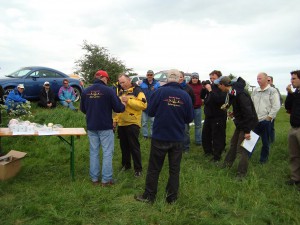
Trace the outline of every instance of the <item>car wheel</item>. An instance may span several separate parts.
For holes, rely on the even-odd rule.
[[[9,93],[11,91],[15,88],[13,87],[6,87],[4,90],[4,94],[3,96],[4,102]]]
[[[74,89],[75,95],[76,97],[74,102],[78,102],[76,101],[80,100],[81,96],[81,92],[79,88],[77,87],[71,87]]]

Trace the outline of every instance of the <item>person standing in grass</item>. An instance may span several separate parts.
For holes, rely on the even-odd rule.
[[[114,184],[112,162],[114,147],[114,135],[113,128],[112,111],[119,113],[125,111],[125,106],[121,102],[114,90],[107,86],[107,84],[109,77],[106,71],[100,70],[96,72],[95,77],[94,84],[84,90],[81,100],[80,109],[86,116],[87,128],[90,146],[90,176],[94,185],[100,184],[99,179],[100,173],[99,152],[100,144],[102,147],[103,154],[102,159],[102,176],[101,185],[106,186]]]
[[[275,119],[273,119],[271,123],[270,137],[270,141],[272,144],[275,140]],[[277,89],[273,83],[273,78],[272,76],[268,76],[268,82],[270,85],[272,87],[276,89],[278,93],[280,101],[280,106],[282,105],[283,101],[283,99],[278,88]]]
[[[226,124],[227,116],[225,111],[220,108],[224,103],[226,99],[227,93],[222,93],[214,83],[214,81],[222,76],[221,71],[215,70],[209,74],[210,78],[211,84],[206,83],[201,93],[201,98],[204,99],[204,110],[205,118],[202,131],[202,145],[206,156],[212,156],[211,161],[216,162],[220,162],[222,153],[225,149],[226,141]]]
[[[214,81],[214,82],[222,92],[229,94],[229,105],[232,105],[233,112],[228,114],[233,120],[236,127],[233,135],[231,139],[230,148],[226,156],[223,164],[223,168],[227,167],[231,167],[236,159],[237,153],[241,153],[240,161],[238,167],[237,178],[240,179],[244,178],[246,176],[248,168],[248,151],[240,145],[244,139],[251,140],[250,131],[256,127],[258,120],[254,105],[249,94],[245,90],[246,82],[240,77],[238,78],[236,83],[232,83],[229,77],[223,76]]]
[[[154,78],[154,73],[152,70],[148,70],[147,73],[147,78],[143,80],[141,84],[140,83],[140,87],[144,93],[147,100],[148,102],[154,91],[155,91],[160,87],[160,83],[156,80]],[[151,138],[152,134],[153,125],[154,117],[149,117],[148,112],[148,108],[142,112],[142,134],[145,139],[150,138]],[[150,124],[150,131],[148,131],[148,121]]]
[[[288,143],[290,158],[291,178],[286,183],[289,185],[295,185],[300,184],[300,70],[291,72],[291,84],[288,85],[286,89],[287,91],[287,97],[285,103],[285,107],[288,113],[290,113],[290,121],[291,127],[288,136]],[[296,89],[293,93],[292,87]]]
[[[194,93],[194,99],[195,97],[194,106],[194,122],[195,130],[194,134],[195,138],[195,144],[198,145],[202,145],[202,112],[201,108],[202,104],[201,93],[202,89],[202,85],[199,79],[199,74],[195,72],[191,74],[193,75],[192,76],[189,84],[190,85]]]
[[[182,88],[182,89],[186,91],[190,97],[192,101],[192,104],[194,104],[195,98],[193,90],[186,82],[185,78],[184,78],[185,76],[183,71],[180,71],[179,83]],[[188,122],[185,126],[184,143],[184,153],[189,153],[190,149],[190,127]]]
[[[147,108],[147,101],[145,96],[140,87],[133,83],[132,84],[130,78],[127,74],[122,74],[118,76],[118,81],[121,87],[121,89],[118,94],[122,102],[126,105],[124,113],[119,113],[114,116],[114,127],[118,126],[118,136],[120,140],[120,145],[122,153],[122,171],[130,170],[131,166],[131,156],[134,164],[134,176],[139,178],[142,174],[142,163],[140,147],[139,139],[139,135],[141,124],[141,117],[142,111]]]
[[[253,102],[258,116],[259,122],[254,131],[255,133],[259,135],[262,141],[262,146],[261,151],[260,158],[259,162],[262,164],[266,163],[268,160],[270,148],[270,140],[271,124],[273,120],[276,116],[280,108],[280,100],[277,90],[268,84],[268,75],[263,72],[257,75],[257,81],[259,85],[252,93],[251,96]],[[251,157],[251,156],[254,151],[248,155]]]
[[[153,203],[156,197],[159,176],[164,162],[165,157],[168,153],[169,165],[169,177],[166,189],[166,201],[171,204],[177,200],[179,185],[179,181],[180,165],[182,156],[184,136],[185,125],[191,122],[194,118],[193,111],[193,105],[190,97],[182,88],[178,82],[181,73],[177,70],[168,70],[167,83],[160,88],[151,96],[148,108],[149,108],[149,115],[155,117],[153,128],[153,133],[151,141],[151,145],[148,170],[147,172],[145,192],[141,195],[136,195],[135,198],[137,201]]]

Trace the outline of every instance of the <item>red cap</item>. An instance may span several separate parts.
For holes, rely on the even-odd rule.
[[[96,72],[95,77],[104,77],[108,78],[109,81],[110,79],[107,72],[103,70],[100,70]]]

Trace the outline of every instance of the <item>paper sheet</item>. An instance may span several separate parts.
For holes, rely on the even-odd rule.
[[[248,140],[244,139],[244,140],[241,144],[242,148],[243,146],[247,151],[252,152],[259,138],[259,135],[258,135],[252,131],[250,131],[250,136],[251,136],[250,140]]]

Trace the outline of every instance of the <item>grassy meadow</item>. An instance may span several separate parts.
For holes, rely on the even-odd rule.
[[[22,161],[22,169],[16,177],[6,181],[0,181],[0,224],[30,225],[71,224],[108,224],[112,225],[151,224],[253,224],[257,225],[270,224],[300,224],[299,208],[300,204],[300,193],[297,188],[285,185],[285,181],[289,178],[287,136],[290,125],[288,116],[282,107],[276,120],[276,141],[271,147],[269,162],[264,165],[259,165],[260,141],[249,163],[249,172],[247,177],[244,181],[240,182],[235,179],[237,163],[230,169],[222,169],[204,157],[202,148],[194,145],[193,127],[191,127],[191,153],[183,155],[181,166],[179,200],[174,204],[170,205],[165,202],[165,188],[168,177],[167,158],[160,176],[158,193],[156,202],[152,205],[135,201],[133,196],[143,192],[150,148],[150,141],[140,138],[144,170],[142,177],[136,179],[133,175],[134,171],[120,172],[121,160],[121,153],[117,137],[115,141],[115,149],[113,162],[114,170],[114,177],[118,183],[111,187],[92,186],[89,177],[89,148],[87,135],[75,140],[75,179],[73,183],[70,176],[69,153],[69,146],[61,141],[56,137],[2,137],[2,143],[5,153],[12,149],[29,153]],[[84,115],[80,112],[75,112],[59,107],[53,110],[38,109],[33,101],[32,113],[36,116],[29,121],[40,123],[48,123],[61,124],[65,127],[82,127],[86,128]],[[226,150],[229,148],[229,141],[234,128],[232,121],[228,121],[227,142]],[[7,126],[8,118],[3,118],[3,127]]]

